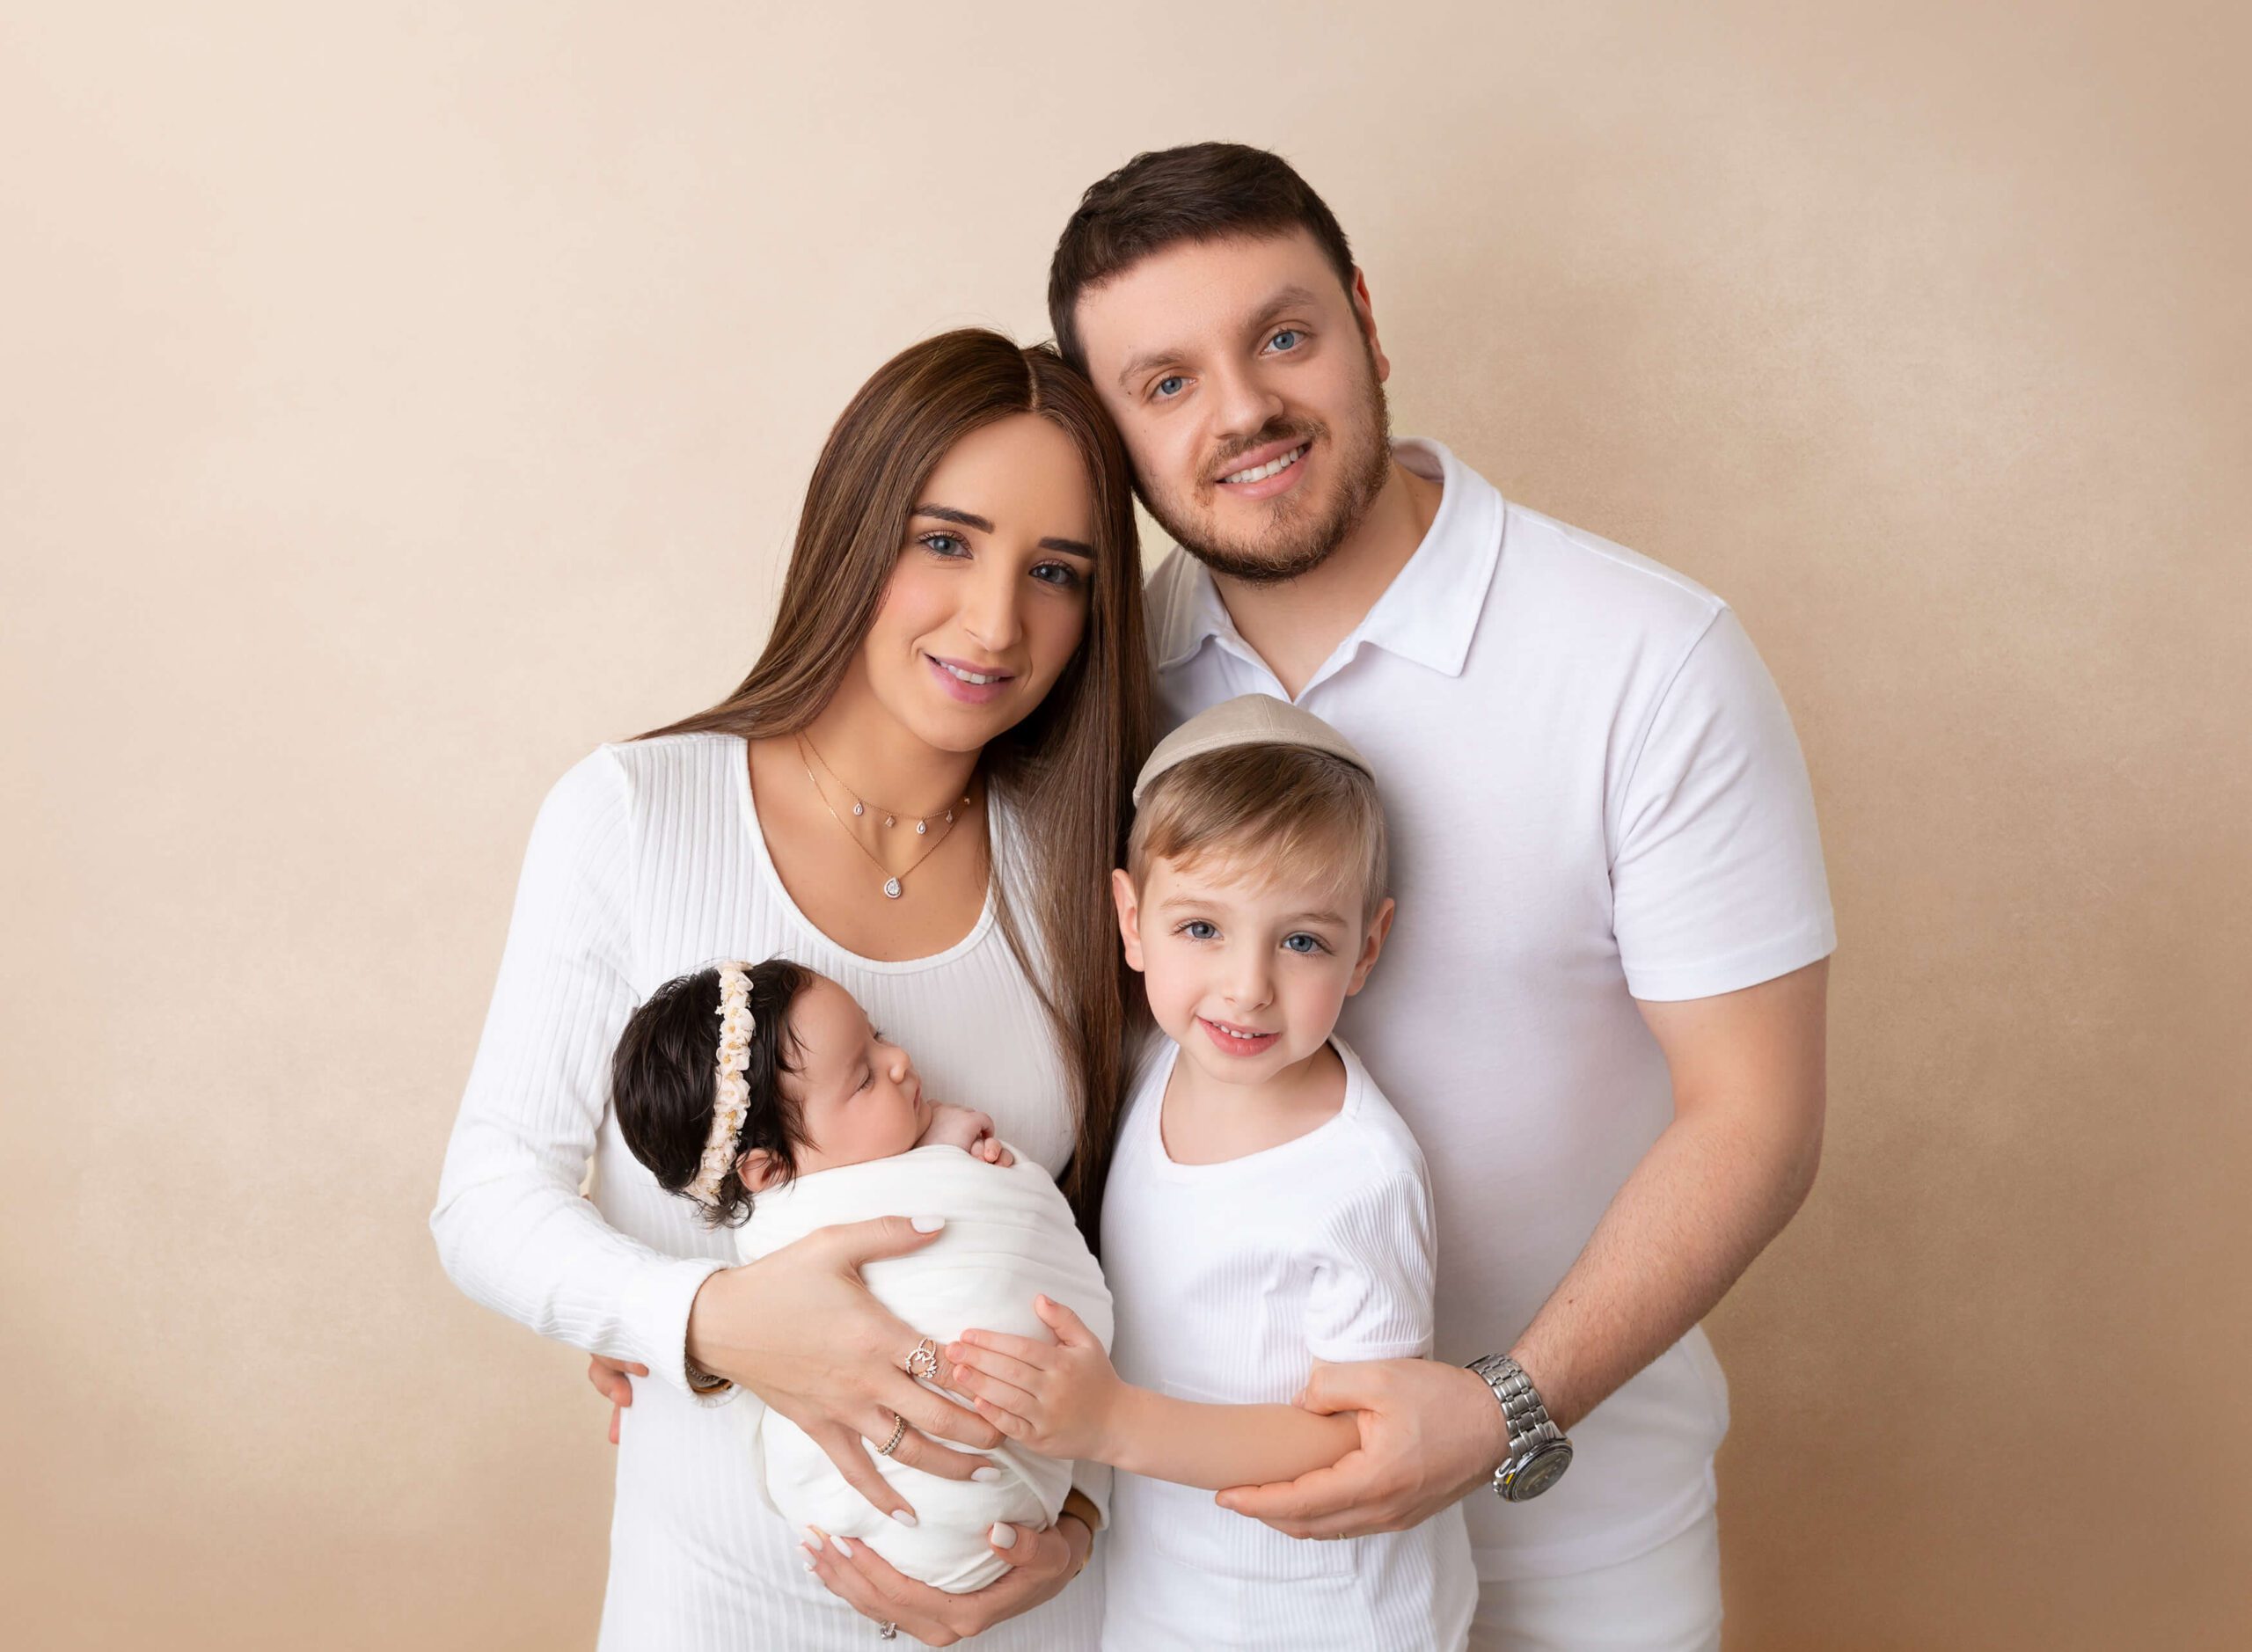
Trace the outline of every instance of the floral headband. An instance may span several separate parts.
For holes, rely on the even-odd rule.
[[[744,1077],[755,1025],[749,1005],[749,980],[748,967],[738,961],[719,966],[720,1029],[715,1063],[714,1115],[697,1177],[685,1188],[686,1195],[708,1209],[717,1204],[719,1188],[735,1164],[736,1139],[748,1108],[749,1089]]]

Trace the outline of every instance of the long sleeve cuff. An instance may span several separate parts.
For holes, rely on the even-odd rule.
[[[641,1351],[637,1357],[652,1371],[682,1392],[697,1398],[687,1377],[685,1338],[692,1302],[706,1278],[727,1265],[713,1258],[694,1258],[651,1262],[631,1290],[621,1315],[632,1341]],[[722,1391],[720,1399],[734,1391]]]

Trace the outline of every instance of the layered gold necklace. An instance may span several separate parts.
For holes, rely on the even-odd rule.
[[[868,848],[831,800],[813,769],[815,763],[851,802],[850,815],[857,820],[874,813],[880,815],[883,829],[897,827],[903,819],[901,812],[870,804],[851,790],[801,732],[794,735],[809,782],[838,827],[885,877],[881,889],[886,897],[895,900],[903,897],[904,881],[949,837],[957,816],[973,806],[969,792],[939,815],[912,815],[914,835],[932,839],[915,859],[897,873],[891,872],[881,857]],[[939,830],[932,830],[934,817]]]

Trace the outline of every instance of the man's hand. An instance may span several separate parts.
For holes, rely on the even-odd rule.
[[[991,1164],[1005,1166],[1014,1164],[1013,1154],[998,1141],[991,1116],[981,1112],[952,1104],[933,1101],[925,1129],[918,1142],[918,1146],[945,1145],[958,1147]]]
[[[947,1385],[971,1397],[979,1414],[1016,1442],[1046,1456],[1111,1462],[1117,1456],[1115,1429],[1129,1387],[1119,1378],[1100,1341],[1071,1310],[1042,1295],[1035,1298],[1035,1312],[1057,1338],[1053,1344],[993,1332],[969,1330],[945,1351],[954,1372]]]
[[[650,1374],[646,1364],[617,1361],[597,1355],[589,1356],[589,1380],[597,1392],[611,1401],[612,1409],[608,1435],[609,1442],[614,1445],[619,1444],[621,1409],[632,1405],[632,1393],[627,1372],[645,1378]]]
[[[1393,1360],[1349,1363],[1318,1363],[1295,1404],[1322,1414],[1356,1410],[1361,1444],[1333,1465],[1279,1484],[1231,1488],[1217,1495],[1220,1506],[1262,1521],[1279,1531],[1297,1538],[1349,1538],[1408,1529],[1487,1484],[1507,1452],[1506,1422],[1488,1384],[1470,1371],[1429,1360]]]

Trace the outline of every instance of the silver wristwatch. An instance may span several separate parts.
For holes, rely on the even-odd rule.
[[[1471,1362],[1468,1367],[1491,1387],[1502,1408],[1508,1434],[1508,1455],[1494,1473],[1494,1488],[1503,1501],[1523,1502],[1539,1495],[1561,1478],[1573,1458],[1573,1445],[1549,1417],[1543,1402],[1522,1368],[1508,1356],[1496,1354]]]

